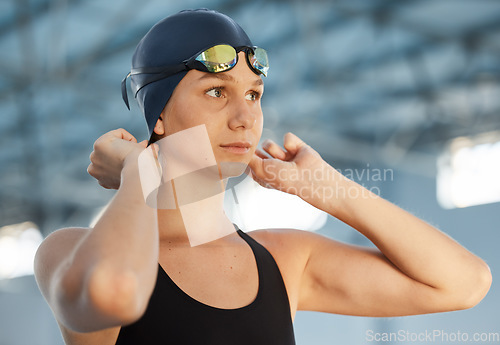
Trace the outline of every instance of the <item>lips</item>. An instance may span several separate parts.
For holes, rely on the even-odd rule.
[[[250,142],[245,142],[241,141],[243,142],[236,142],[224,144],[221,144],[220,147],[224,150],[231,153],[238,154],[245,154],[249,152],[252,145]]]

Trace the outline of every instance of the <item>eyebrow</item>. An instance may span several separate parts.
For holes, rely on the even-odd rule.
[[[232,76],[230,74],[220,73],[207,73],[209,72],[202,74],[204,75],[199,78],[201,80],[209,78],[215,78],[236,83],[236,79]],[[255,79],[253,84],[259,86],[264,84],[262,78],[258,77],[258,79]]]

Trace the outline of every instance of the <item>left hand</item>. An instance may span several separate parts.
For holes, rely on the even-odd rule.
[[[291,133],[287,133],[284,137],[284,149],[269,139],[262,144],[264,152],[257,149],[249,165],[250,166],[253,179],[261,185],[268,188],[272,188],[304,198],[302,191],[306,188],[312,188],[323,180],[328,174],[332,174],[335,170],[325,162],[317,152],[295,135]]]

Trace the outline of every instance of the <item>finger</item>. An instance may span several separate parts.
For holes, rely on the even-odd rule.
[[[294,134],[290,132],[289,132],[285,134],[284,139],[284,146],[286,150],[294,155],[295,155],[300,148],[306,145],[304,141],[303,141],[298,137]]]
[[[263,142],[262,146],[263,148],[271,157],[276,158],[283,160],[286,158],[286,152],[278,145],[271,140],[268,139]]]
[[[87,173],[93,177],[94,177],[94,167],[92,163],[87,167]]]
[[[112,131],[115,136],[121,139],[122,139],[133,142],[137,142],[137,140],[134,136],[124,129],[122,128],[120,128],[113,131]]]
[[[145,148],[147,148],[148,144],[148,140],[144,140],[139,143],[139,144]]]
[[[260,168],[258,167],[261,166],[263,158],[259,157],[258,155],[254,154],[248,165],[248,166],[252,171]]]
[[[115,188],[115,186],[110,186],[107,184],[103,182],[99,181],[98,180],[98,184],[102,187],[106,189],[118,189],[118,187]]]
[[[255,154],[260,158],[265,159],[269,159],[270,157],[264,153],[264,152],[259,149],[256,149]]]
[[[262,158],[257,156],[258,155],[253,155],[252,159],[251,160],[248,165],[251,170],[252,178],[255,174],[255,176],[260,176],[260,177],[264,176],[263,161],[263,159]]]

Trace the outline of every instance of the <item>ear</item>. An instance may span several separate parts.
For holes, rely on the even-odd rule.
[[[154,133],[155,133],[160,136],[165,134],[164,122],[163,121],[162,116],[163,118],[163,113],[162,113],[156,124],[154,128]]]

